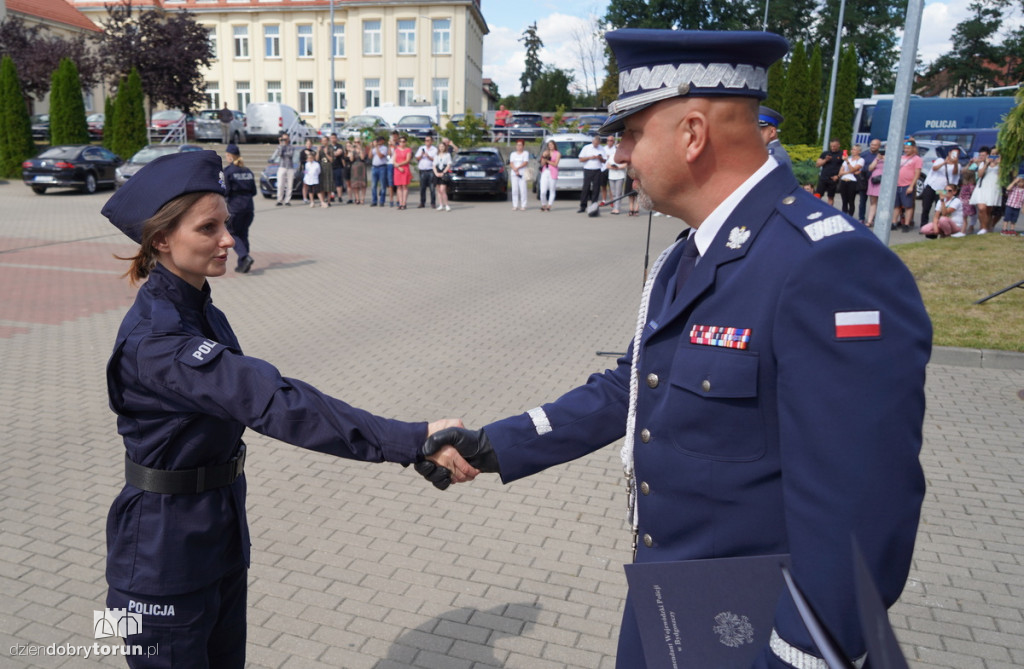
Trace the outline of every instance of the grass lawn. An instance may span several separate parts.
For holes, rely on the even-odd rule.
[[[1024,351],[1024,288],[1014,289],[977,306],[974,302],[1024,279],[1024,237],[1012,238],[996,234],[955,239],[937,239],[901,245],[892,248],[909,267],[917,281],[934,328],[934,345],[1015,351]]]

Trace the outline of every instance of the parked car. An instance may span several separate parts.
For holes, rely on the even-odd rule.
[[[260,191],[263,196],[268,199],[276,198],[277,190],[277,175],[280,159],[280,147],[276,147],[260,176]],[[296,161],[296,173],[293,181],[292,198],[302,199],[302,175],[298,165],[298,159],[303,145],[294,143],[290,146],[295,151]]]
[[[322,137],[330,137],[332,132],[336,134],[340,133],[341,129],[345,124],[345,122],[341,120],[336,120],[333,125],[333,131],[331,122],[326,122],[320,125],[319,134]]]
[[[94,113],[87,116],[86,118],[90,139],[102,139],[105,122],[105,113]]]
[[[461,113],[456,113],[451,115],[449,119],[452,124],[456,126],[459,126],[465,118],[467,114]],[[471,114],[478,119],[484,124],[486,125],[486,119],[483,113],[475,113]]]
[[[368,130],[375,134],[386,134],[390,132],[392,128],[382,117],[374,115],[355,115],[339,129],[338,134],[339,138],[344,139],[354,139],[362,137],[364,132]]]
[[[426,115],[407,115],[402,117],[394,127],[397,131],[419,139],[423,139],[429,136],[434,136],[434,124],[431,118]]]
[[[129,160],[118,167],[115,171],[115,187],[120,187],[146,164],[162,156],[180,152],[201,151],[203,147],[192,144],[150,144],[136,152]]]
[[[195,125],[195,118],[191,115],[185,115],[181,110],[163,110],[155,113],[151,118],[149,131],[151,139],[159,139],[166,136],[171,132],[171,128],[176,126],[181,120],[184,115],[185,118],[186,138],[190,140],[195,139],[196,128]]]
[[[452,200],[466,194],[478,194],[491,195],[500,200],[507,200],[508,177],[503,156],[497,148],[478,148],[461,150],[456,153],[448,185],[448,192]]]
[[[556,191],[581,191],[583,184],[583,168],[578,158],[580,151],[586,146],[592,144],[593,136],[581,133],[565,133],[551,135],[544,137],[541,143],[540,152],[545,149],[549,140],[554,140],[561,156],[558,167],[558,176],[555,187]],[[534,192],[539,194],[539,178],[534,181]]]
[[[38,114],[32,116],[30,120],[32,135],[34,139],[48,140],[49,136],[49,114]]]
[[[200,141],[208,141],[221,142],[223,138],[221,130],[221,123],[219,119],[220,110],[214,109],[207,109],[197,113],[195,119],[195,140]],[[229,137],[231,143],[245,143],[247,140],[245,128],[245,113],[232,109],[233,119],[229,125]]]
[[[576,119],[578,128],[580,133],[587,134],[591,136],[598,134],[599,129],[606,122],[607,115],[589,114],[580,116]]]
[[[91,145],[65,145],[48,148],[36,157],[22,162],[23,182],[37,194],[44,194],[49,187],[68,187],[77,188],[86,193],[94,193],[99,187],[114,186],[115,180],[115,169],[123,163],[120,157],[105,148]]]
[[[509,138],[513,140],[520,139],[538,139],[544,136],[546,131],[542,124],[544,119],[542,115],[537,113],[516,113],[511,116],[507,124],[506,131]]]

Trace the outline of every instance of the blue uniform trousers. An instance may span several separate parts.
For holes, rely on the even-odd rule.
[[[157,596],[134,593],[108,588],[107,605],[108,609],[124,609],[129,613],[142,612],[141,632],[124,638],[127,646],[139,646],[143,654],[126,656],[128,664],[132,669],[241,669],[245,666],[247,570],[243,564],[205,587],[190,593]]]
[[[240,261],[249,255],[249,230],[254,218],[254,210],[250,208],[231,213],[228,223],[229,230],[235,242],[234,248]]]

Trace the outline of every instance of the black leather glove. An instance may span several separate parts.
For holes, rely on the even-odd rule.
[[[497,457],[486,435],[483,430],[474,431],[462,428],[445,428],[428,437],[421,450],[423,456],[435,455],[444,445],[454,446],[462,457],[471,465],[482,472],[496,473],[500,471]],[[415,463],[415,469],[440,490],[444,490],[451,485],[451,471],[425,459]]]

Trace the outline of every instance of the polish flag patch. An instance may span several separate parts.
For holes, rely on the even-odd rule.
[[[877,309],[869,311],[855,311],[835,312],[835,338],[840,339],[869,338],[876,338],[881,336],[880,313]]]

